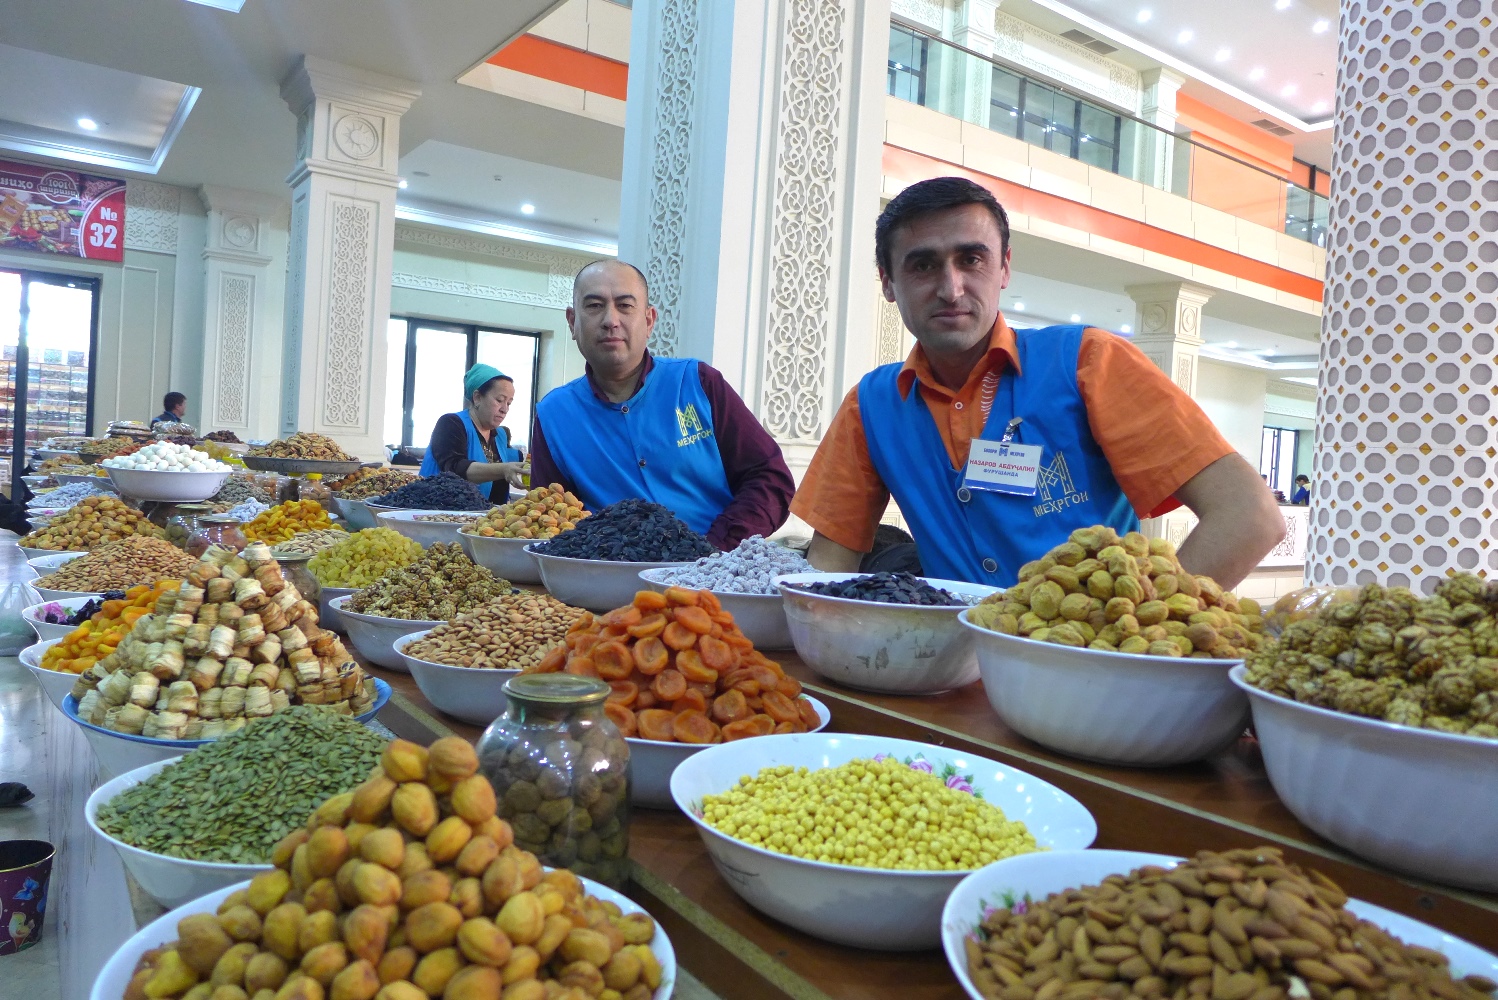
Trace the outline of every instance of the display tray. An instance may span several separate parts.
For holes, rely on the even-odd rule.
[[[274,458],[245,454],[241,457],[246,467],[252,470],[290,475],[317,473],[326,476],[344,476],[356,471],[363,463],[357,459],[344,461],[280,458]]]

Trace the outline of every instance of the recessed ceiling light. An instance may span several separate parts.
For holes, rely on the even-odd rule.
[[[1275,0],[1275,9],[1281,11],[1288,9],[1293,1],[1291,0]]]
[[[399,178],[397,183],[398,188],[403,190],[408,187],[408,183],[407,179],[403,178]]]
[[[82,117],[77,120],[77,125],[84,130],[93,131],[98,129],[99,127],[96,121],[87,117]]]
[[[1178,33],[1176,40],[1178,44],[1186,45],[1194,38],[1194,32],[1190,29],[1184,29]]]
[[[1257,81],[1263,78],[1265,74],[1264,68],[1260,67],[1254,67],[1248,74],[1250,80]]]
[[[525,203],[520,206],[520,210],[522,214],[529,215],[534,214],[535,210],[536,210],[534,205],[530,203]]]
[[[1070,315],[1070,322],[1075,323],[1080,323],[1081,319],[1080,315],[1075,313]]]
[[[1232,54],[1231,49],[1224,47],[1217,50],[1214,57],[1217,62],[1224,62],[1230,59]]]
[[[1120,327],[1120,332],[1127,334],[1132,333],[1132,326],[1128,324],[1125,324]]]
[[[1139,10],[1136,16],[1136,20],[1140,23],[1145,23],[1152,19],[1152,12],[1149,8]]]
[[[1323,18],[1318,20],[1313,24],[1312,29],[1314,33],[1324,33],[1329,29],[1330,25],[1329,20]]]
[[[1025,303],[1021,301],[1022,302],[1015,302],[1013,305],[1014,310],[1020,312],[1024,312],[1026,308]]]
[[[1238,343],[1235,341],[1227,341],[1229,342],[1224,342],[1223,347],[1230,349],[1234,349],[1238,347]]]
[[[1321,113],[1326,111],[1328,106],[1326,101],[1319,101],[1312,104],[1311,111],[1314,113]]]
[[[1293,83],[1288,83],[1281,90],[1281,95],[1285,97],[1292,97],[1298,90],[1297,85]]]

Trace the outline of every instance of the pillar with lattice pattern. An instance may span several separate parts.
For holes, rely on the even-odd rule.
[[[1498,71],[1498,20],[1491,4],[1477,0],[1428,0],[1419,4],[1381,0],[1343,0],[1329,238],[1308,573],[1310,583],[1388,582],[1428,593],[1448,572],[1473,571],[1498,579],[1498,389],[1495,332],[1498,304],[1498,88],[1489,83]]]

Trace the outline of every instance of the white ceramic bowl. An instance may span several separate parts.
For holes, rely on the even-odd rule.
[[[332,602],[339,598],[357,593],[359,588],[327,587],[321,587],[319,601],[319,624],[328,629],[346,633],[346,627],[339,612],[332,607]]]
[[[732,614],[738,627],[758,650],[780,650],[793,648],[793,643],[784,607],[784,599],[778,592],[770,595],[758,595],[713,591],[714,595],[725,610]],[[649,589],[663,592],[672,585],[662,578],[673,570],[668,569],[656,569],[639,572],[639,577]]]
[[[1300,821],[1335,844],[1384,866],[1433,881],[1489,893],[1498,889],[1498,740],[1413,728],[1315,707],[1264,691],[1245,682],[1246,666],[1233,669],[1231,680],[1248,694],[1266,770],[1277,795]]]
[[[526,550],[534,539],[489,537],[468,534],[460,531],[457,537],[464,550],[476,564],[489,570],[496,575],[515,584],[535,584],[543,582],[537,559]]]
[[[431,510],[393,510],[379,512],[375,518],[379,526],[390,528],[415,541],[426,548],[438,543],[450,543],[459,541],[459,529],[465,525],[460,522],[428,522],[415,520],[419,515],[431,515],[450,514],[455,512]],[[483,516],[475,512],[474,517]]]
[[[775,580],[784,598],[784,609],[796,651],[809,668],[822,677],[856,689],[899,694],[929,694],[965,686],[979,678],[974,639],[957,619],[964,606],[936,607],[888,604],[826,596],[786,586],[790,584],[847,580],[868,574],[846,573],[805,573],[776,576]],[[979,599],[994,593],[997,588],[961,582],[926,578],[932,586]]]
[[[146,952],[176,940],[178,923],[190,915],[215,913],[225,898],[248,885],[248,880],[212,892],[165,914],[135,934],[110,957],[93,984],[88,1000],[117,1000],[124,995],[139,961]],[[671,942],[658,924],[653,939],[648,943],[662,970],[661,983],[650,1000],[670,1000],[674,993],[677,976],[677,962]],[[625,914],[645,912],[640,906],[627,897],[587,878],[581,878],[585,891],[595,898],[615,904]]]
[[[630,803],[634,806],[662,809],[677,809],[677,804],[671,793],[671,778],[676,768],[685,760],[707,746],[649,740],[637,737],[627,737],[626,741],[630,748]],[[805,695],[815,709],[820,720],[813,732],[823,732],[831,720],[831,713],[827,706],[816,698]]]
[[[638,576],[641,571],[670,566],[680,566],[688,563],[632,562],[580,559],[547,555],[534,549],[538,542],[532,542],[523,549],[532,555],[538,563],[541,581],[552,596],[564,603],[596,612],[605,612],[631,604],[636,593],[645,588]]]
[[[719,832],[699,819],[700,803],[705,795],[722,793],[734,787],[741,776],[757,774],[764,767],[785,765],[820,769],[883,753],[905,760],[921,756],[940,774],[950,765],[955,774],[970,775],[972,787],[1013,820],[1024,821],[1040,846],[1058,850],[1079,850],[1093,843],[1098,828],[1087,808],[1065,792],[1033,776],[1000,763],[923,743],[872,736],[821,733],[759,737],[705,747],[679,764],[670,780],[673,800],[693,820],[719,873],[747,902],[764,913],[807,934],[838,943],[876,950],[913,950],[938,947],[941,939],[941,909],[948,895],[969,872],[915,872],[868,869],[800,859],[767,850]]]
[[[90,830],[117,851],[126,868],[147,894],[167,909],[172,909],[210,893],[244,881],[273,866],[266,864],[215,863],[170,857],[132,846],[110,835],[98,826],[97,817],[99,808],[127,789],[143,782],[174,762],[175,758],[145,765],[114,778],[97,788],[88,798],[85,807],[85,817]]]
[[[959,618],[974,636],[985,692],[997,715],[1016,732],[1050,749],[1083,759],[1134,766],[1167,766],[1206,758],[1232,745],[1245,731],[1249,713],[1247,700],[1229,679],[1229,671],[1242,661],[1149,656],[1070,647],[998,633],[972,624],[966,611]]]
[[[41,660],[47,649],[56,644],[61,639],[47,639],[25,648],[17,655],[20,662],[31,670],[39,685],[54,704],[61,710],[64,699],[70,694],[78,675],[68,672],[46,669],[41,666]]]
[[[40,640],[61,639],[79,626],[72,625],[54,624],[40,621],[39,616],[43,608],[51,604],[57,604],[71,612],[78,610],[95,598],[91,594],[57,601],[45,601],[22,610],[22,617],[32,628]]]
[[[173,502],[196,502],[205,500],[217,493],[232,472],[228,470],[217,472],[199,472],[123,469],[106,466],[111,481],[119,492],[127,496],[143,500]]]
[[[376,527],[375,515],[370,511],[363,500],[344,499],[334,496],[334,511],[339,513],[348,524],[352,531]]]
[[[85,737],[94,751],[102,773],[111,779],[148,764],[177,757],[214,740],[164,740],[117,732],[78,719],[76,700],[68,695],[59,707],[68,718],[82,728]],[[391,688],[385,681],[375,678],[377,694],[371,709],[353,718],[357,721],[366,721],[374,717],[390,699]]]
[[[1070,850],[1024,855],[995,862],[966,877],[950,895],[942,912],[942,947],[953,972],[971,1000],[986,1000],[969,977],[964,941],[976,928],[988,908],[1004,908],[1027,897],[1038,900],[1067,889],[1099,884],[1109,875],[1126,873],[1148,864],[1171,868],[1183,859],[1167,855],[1115,850]],[[1407,943],[1437,950],[1450,959],[1452,973],[1457,976],[1475,974],[1498,980],[1498,958],[1447,933],[1403,915],[1360,900],[1349,899],[1346,909]]]
[[[81,597],[89,598],[99,596],[101,592],[81,592],[61,591],[38,587],[33,581],[32,589],[46,602],[70,600]]]
[[[429,629],[405,634],[395,641],[394,649],[428,701],[439,710],[458,719],[485,727],[505,712],[507,702],[503,689],[504,682],[522,672],[517,669],[472,668],[442,664],[408,655],[404,650],[407,645],[426,636]]]
[[[19,551],[25,556],[28,562],[35,563],[45,561],[44,565],[51,568],[44,569],[42,565],[34,567],[43,575],[62,564],[87,554],[87,551],[60,552],[56,550],[40,549],[22,546],[18,546]]]
[[[345,609],[345,605],[351,600],[351,594],[331,600],[329,606],[335,611],[356,651],[375,665],[400,672],[406,672],[407,668],[401,655],[394,648],[398,640],[414,631],[429,630],[445,622],[397,619],[357,613]]]

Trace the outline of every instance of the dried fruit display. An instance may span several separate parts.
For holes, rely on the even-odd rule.
[[[234,995],[298,1000],[360,998],[386,1000],[536,1000],[610,996],[625,1000],[650,1000],[662,979],[662,968],[650,945],[657,932],[651,917],[587,895],[581,881],[566,869],[545,873],[534,855],[514,845],[511,825],[496,815],[496,797],[470,744],[451,736],[426,748],[398,740],[386,747],[378,772],[361,786],[323,802],[306,824],[275,845],[273,868],[224,900],[216,913],[188,917],[178,924],[178,941],[147,954],[131,980],[126,1000],[183,998],[202,983]]]
[[[1365,585],[1354,600],[1325,604],[1315,617],[1290,622],[1279,636],[1247,659],[1247,681],[1267,691],[1323,708],[1411,726],[1498,740],[1498,582],[1486,582],[1469,573],[1443,579],[1430,597],[1419,597],[1405,588]]]
[[[315,500],[297,500],[281,503],[266,510],[244,525],[242,529],[247,540],[267,542],[272,545],[288,541],[295,535],[304,532],[334,529],[333,522],[322,506]]]
[[[433,629],[419,640],[408,645],[403,652],[422,660],[455,666],[496,669],[524,669],[539,663],[547,653],[562,643],[571,627],[585,612],[543,593],[518,592],[500,597]]]
[[[565,672],[602,678],[613,688],[605,710],[623,735],[659,741],[707,744],[775,733],[804,733],[821,724],[814,707],[801,693],[801,684],[753,647],[712,593],[672,587],[665,592],[639,591],[631,604],[598,617],[585,612],[568,633],[565,642],[526,672]]]
[[[153,587],[141,586],[128,589],[123,599],[104,600],[98,611],[43,654],[41,665],[46,669],[77,674],[82,674],[113,652],[139,619],[151,613],[163,594],[178,587],[178,581],[162,580]]]
[[[431,546],[412,564],[391,570],[349,599],[346,610],[361,614],[417,621],[449,621],[511,591],[510,583],[471,561],[457,543],[438,543]]]
[[[349,476],[332,483],[330,487],[340,499],[361,500],[387,493],[415,481],[418,477],[413,474],[396,469],[381,469],[364,467]]]
[[[163,580],[180,580],[196,566],[196,560],[166,540],[142,535],[132,535],[100,546],[35,581],[44,589],[64,592],[87,593],[125,589],[141,585],[149,586]]]
[[[45,527],[29,533],[18,541],[21,547],[59,551],[83,551],[132,535],[143,535],[155,538],[164,538],[164,532],[141,513],[113,494],[99,494],[84,499],[54,519]]]
[[[486,537],[548,539],[564,531],[572,530],[580,520],[589,516],[581,501],[558,483],[544,488],[532,489],[520,499],[493,509],[473,524],[461,530],[467,534]]]
[[[1052,549],[1045,557],[1021,566],[1018,585],[987,598],[969,613],[970,622],[990,630],[1075,647],[1158,656],[1239,659],[1262,644],[1263,618],[1257,601],[1240,600],[1205,576],[1193,576],[1181,566],[1172,543],[1164,539],[1149,539],[1135,531],[1120,537],[1111,527],[1100,526],[1073,531],[1066,542]]]
[[[251,448],[247,454],[256,457],[334,461],[357,461],[358,459],[346,453],[333,439],[323,435],[309,432],[297,432],[287,439],[274,441],[262,446]]]

